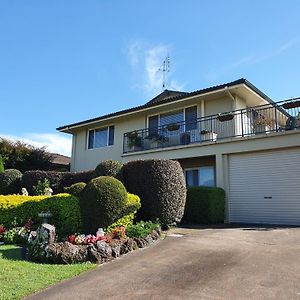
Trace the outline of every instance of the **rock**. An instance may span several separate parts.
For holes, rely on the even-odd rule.
[[[104,262],[108,261],[112,259],[112,250],[111,246],[104,241],[99,241],[96,243],[96,247],[97,251],[102,258],[102,262]]]
[[[120,256],[121,254],[121,243],[117,242],[116,242],[112,244],[111,247],[112,253],[112,257],[116,258]]]
[[[88,259],[88,253],[87,246],[83,245],[75,245],[70,243],[66,241],[67,242],[55,243],[49,244],[47,248],[46,249],[46,257],[49,262],[60,264],[69,264],[86,262]]]
[[[29,259],[35,261],[44,262],[45,259],[47,255],[46,250],[47,246],[55,241],[55,227],[49,224],[41,224],[43,225],[39,226],[35,234],[31,231],[28,241],[28,255]]]
[[[87,249],[88,253],[88,260],[93,263],[101,264],[102,263],[106,261],[104,260],[106,259],[102,258],[101,253],[97,251],[97,248],[93,245],[89,245]]]
[[[122,241],[120,252],[121,255],[132,251],[138,248],[137,243],[132,239],[129,238]]]

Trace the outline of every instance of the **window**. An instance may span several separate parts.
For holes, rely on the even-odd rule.
[[[211,186],[211,187],[215,186],[215,170],[214,166],[204,166],[196,169],[190,169],[185,171],[186,176],[186,180],[187,186]]]
[[[108,126],[110,127],[106,127],[97,129],[89,130],[88,135],[88,149],[91,149],[104,147],[109,146],[114,144],[114,126]]]
[[[148,119],[149,130],[149,134],[157,134],[159,125],[160,126],[166,126],[170,124],[184,122],[185,120],[185,130],[192,130],[197,129],[197,106],[192,106],[194,107],[190,107],[180,110],[159,115],[150,116]],[[184,126],[180,126],[180,129],[181,133],[184,129]]]

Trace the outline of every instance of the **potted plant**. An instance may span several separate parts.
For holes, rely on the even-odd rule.
[[[221,114],[218,114],[217,119],[222,122],[227,121],[229,121],[233,119],[234,118],[234,114],[232,113],[225,113]]]
[[[263,115],[259,115],[254,119],[253,124],[255,134],[256,133],[264,133],[269,132],[269,131],[274,124],[275,122],[273,119]]]
[[[170,131],[177,131],[180,127],[180,125],[176,123],[172,123],[167,125],[167,130]]]
[[[186,145],[190,143],[191,141],[190,134],[187,132],[185,132],[181,134],[180,137],[180,142],[182,145]]]
[[[201,141],[216,141],[217,139],[217,133],[207,130],[203,130],[200,132],[201,136]]]
[[[136,150],[140,150],[142,146],[142,139],[139,135],[137,131],[134,131],[127,134],[128,141],[127,139],[127,144],[130,149]]]

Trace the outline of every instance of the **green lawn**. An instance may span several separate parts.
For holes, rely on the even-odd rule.
[[[58,265],[39,264],[21,260],[21,252],[19,247],[11,245],[2,245],[0,248],[0,300],[14,299],[20,299],[23,297],[57,282],[77,275],[84,271],[94,268],[97,265],[91,264]]]

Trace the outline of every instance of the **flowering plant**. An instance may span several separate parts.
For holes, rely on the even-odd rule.
[[[2,241],[5,231],[6,233],[6,228],[2,225],[0,225],[0,241]]]
[[[126,231],[125,227],[122,226],[120,227],[115,228],[112,232],[112,238],[118,239],[125,238],[126,236]]]
[[[84,244],[85,240],[85,235],[83,234],[79,235],[78,234],[75,238],[74,242],[76,243],[74,244],[80,245]]]

